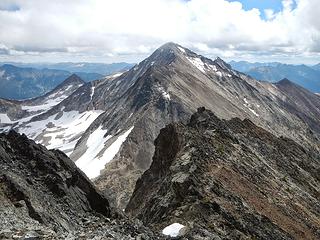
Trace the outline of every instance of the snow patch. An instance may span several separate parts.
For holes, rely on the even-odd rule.
[[[219,71],[216,65],[206,64],[205,64],[207,68],[212,70],[220,77],[224,76],[231,77],[232,77],[232,75],[228,73]]]
[[[162,95],[166,100],[170,101],[171,99],[170,94],[169,93],[165,91],[163,87],[158,87],[159,90]]]
[[[183,48],[178,46],[178,48],[181,52],[186,53],[185,49],[183,49]]]
[[[56,94],[50,97],[44,104],[31,106],[26,105],[22,106],[21,105],[22,110],[25,110],[29,112],[45,111],[48,110],[54,106],[58,104],[68,97],[67,95],[62,95],[56,98],[54,98],[57,93]]]
[[[13,121],[9,118],[7,114],[3,113],[0,113],[0,123],[6,124],[10,124],[15,122]]]
[[[104,143],[105,141],[104,136],[107,132],[107,129],[103,130],[101,125],[99,128],[98,128],[93,132],[92,132],[87,140],[87,149],[85,153],[76,161],[76,165],[90,178],[94,178],[96,175],[96,171],[99,171],[98,174],[99,175],[100,170],[97,168],[95,160],[97,156],[103,148],[104,147]],[[108,136],[106,140],[111,137]]]
[[[104,169],[105,165],[114,158],[114,157],[118,152],[123,143],[126,139],[134,127],[132,127],[124,133],[117,138],[108,148],[104,150],[102,156],[98,156],[101,151],[102,151],[104,147],[104,143],[105,143],[113,136],[109,135],[104,139],[103,137],[107,132],[107,130],[102,130],[102,126],[101,126],[92,133],[89,137],[87,141],[87,146],[88,148],[84,155],[83,155],[76,161],[76,165],[91,179],[98,177],[100,175],[100,171]]]
[[[220,71],[216,71],[216,74],[220,77],[224,76],[223,75]]]
[[[95,88],[93,85],[91,88],[90,98],[92,102],[92,100],[95,90]]]
[[[179,223],[174,223],[166,227],[162,230],[162,234],[172,237],[177,237],[179,235],[179,231],[183,228],[185,227],[185,226]]]
[[[25,125],[23,125],[19,128],[19,132],[26,134],[30,138],[35,139],[40,135],[42,140],[39,140],[36,142],[45,145],[48,149],[52,149],[56,148],[64,152],[68,155],[73,150],[75,145],[81,136],[81,135],[91,124],[103,111],[99,110],[94,110],[81,113],[77,111],[62,112],[62,116],[57,119],[59,113],[55,114],[44,120],[37,121],[28,123]]]
[[[105,79],[113,79],[118,77],[122,75],[124,72],[118,72],[120,73],[115,73],[111,75],[106,76]]]
[[[206,66],[210,68],[214,71],[217,72],[218,70],[216,66],[214,65],[208,65]]]
[[[199,58],[193,58],[187,57],[188,60],[202,72],[206,73],[205,72],[205,70],[204,66],[205,66],[201,59]]]
[[[245,103],[243,105],[251,111],[255,116],[259,117],[259,113],[258,115],[257,112],[253,109],[252,109],[251,105],[245,97],[243,100]]]

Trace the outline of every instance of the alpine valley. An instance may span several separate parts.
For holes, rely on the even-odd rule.
[[[212,60],[197,54],[182,46],[169,42],[160,47],[147,58],[127,71],[87,83],[74,73],[54,89],[43,96],[22,101],[0,99],[0,160],[0,238],[9,239],[19,235],[23,240],[32,234],[41,239],[130,239],[320,239],[320,96],[286,79],[274,83],[257,80],[234,69],[220,58]]]

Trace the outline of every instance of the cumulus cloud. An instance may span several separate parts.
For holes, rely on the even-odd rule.
[[[315,58],[320,56],[320,28],[318,0],[282,0],[283,9],[280,13],[269,9],[265,9],[266,20],[258,9],[244,10],[243,6],[237,1],[230,2],[226,0],[129,0],[60,0],[52,1],[30,0],[2,0],[0,7],[0,44],[12,57],[19,56],[37,56],[46,60],[53,58],[72,59],[81,57],[85,59],[109,61],[126,60],[137,61],[146,56],[157,47],[167,41],[174,41],[207,55],[219,55],[223,57],[263,56],[272,58],[281,57],[294,57]]]

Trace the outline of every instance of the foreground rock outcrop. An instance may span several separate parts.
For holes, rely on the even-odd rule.
[[[200,108],[192,117],[188,124],[177,123],[169,125],[161,130],[160,134],[155,141],[155,153],[151,167],[142,176],[137,183],[132,197],[125,211],[132,216],[140,218],[144,223],[156,230],[160,230],[173,223],[178,223],[187,226],[180,231],[181,239],[320,239],[320,206],[319,202],[320,176],[320,156],[318,152],[308,151],[293,141],[283,137],[277,137],[254,124],[249,119],[242,120],[235,118],[227,121],[218,119],[211,111]]]
[[[134,239],[139,236],[143,239],[158,239],[151,231],[142,226],[142,224],[130,222],[125,216],[110,208],[107,198],[99,193],[88,179],[65,154],[58,150],[48,150],[44,147],[11,130],[8,134],[0,134],[0,239],[12,239],[17,238],[25,239],[94,239]]]

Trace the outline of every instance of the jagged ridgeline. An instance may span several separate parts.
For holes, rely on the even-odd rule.
[[[133,220],[129,220],[122,213],[110,207],[108,199],[114,196],[101,194],[88,179],[65,154],[58,150],[49,150],[26,137],[13,131],[0,135],[0,208],[1,238],[9,239],[13,236],[54,239],[99,237],[105,239],[166,239],[171,237],[175,239],[319,239],[319,211],[318,207],[319,181],[319,165],[320,157],[318,152],[310,150],[285,137],[277,137],[247,119],[234,118],[230,120],[221,120],[210,111],[200,107],[187,123],[172,123],[163,128],[155,141],[155,151],[151,166],[137,182],[132,196],[126,208],[126,212]],[[133,219],[141,219],[141,223]]]
[[[308,151],[290,139],[283,137],[277,137],[256,125],[248,119],[242,120],[235,118],[227,121],[219,119],[210,111],[200,108],[191,118],[187,124],[179,123],[171,124],[162,129],[155,142],[155,152],[151,166],[137,182],[134,192],[126,209],[127,214],[140,219],[147,225],[158,231],[171,224],[178,223],[185,227],[179,233],[188,239],[319,239],[320,235],[319,228],[319,167],[320,157],[317,152]]]
[[[58,150],[47,150],[44,146],[37,144],[23,135],[11,131],[7,134],[0,134],[0,239],[118,239],[140,239],[144,236],[148,239],[161,239],[143,226],[129,220],[123,215],[110,207],[107,197],[99,192],[81,170],[62,152]]]
[[[72,88],[65,87],[58,90],[60,98],[56,98],[54,93],[49,93],[48,97],[39,103],[32,99],[27,102],[2,100],[0,105],[1,127],[3,131],[14,129],[50,149],[58,148],[70,157],[75,163],[109,199],[110,205],[125,209],[135,188],[136,182],[151,165],[155,149],[154,142],[163,127],[173,122],[187,123],[194,112],[202,106],[211,111],[219,118],[229,120],[233,118],[246,119],[277,137],[283,136],[296,142],[308,153],[319,154],[320,116],[320,97],[286,79],[274,84],[257,80],[245,74],[234,70],[220,58],[212,60],[197,54],[177,44],[167,43],[155,51],[152,55],[122,74],[112,76],[88,83],[74,84]],[[318,162],[314,161],[312,167],[318,168]],[[318,214],[313,211],[313,217],[318,220]],[[257,172],[266,171],[257,167]],[[260,157],[265,157],[263,150]]]

